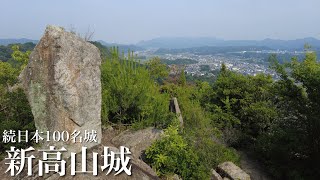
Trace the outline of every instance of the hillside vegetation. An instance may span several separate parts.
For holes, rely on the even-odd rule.
[[[316,179],[320,177],[319,171],[320,147],[320,65],[315,52],[307,50],[304,60],[300,62],[294,56],[290,63],[280,64],[274,54],[269,58],[272,68],[280,75],[280,80],[274,81],[269,75],[261,74],[256,76],[242,75],[229,70],[223,65],[215,81],[211,84],[205,81],[187,82],[184,70],[174,77],[169,76],[169,68],[158,58],[154,58],[144,64],[140,63],[130,52],[127,56],[120,55],[116,47],[102,52],[103,62],[101,67],[102,97],[102,121],[105,126],[126,124],[136,129],[152,126],[165,130],[163,138],[155,142],[146,152],[146,161],[155,169],[159,176],[166,177],[176,173],[184,179],[210,179],[210,169],[225,161],[232,161],[238,165],[240,159],[235,149],[239,149],[252,152],[255,156],[266,168],[275,179]],[[33,117],[25,96],[20,89],[12,88],[17,81],[18,75],[27,62],[30,52],[12,45],[12,57],[6,56],[0,63],[0,130],[34,130]],[[184,121],[184,127],[180,128],[176,115],[169,110],[169,102],[172,97],[177,97]],[[0,147],[2,154],[11,145],[2,143]],[[25,147],[26,143],[20,146]]]

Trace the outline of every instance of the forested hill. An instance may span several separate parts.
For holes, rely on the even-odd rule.
[[[12,59],[12,58],[11,54],[13,53],[13,49],[12,47],[16,45],[18,45],[20,51],[24,52],[28,51],[32,51],[34,48],[36,44],[35,44],[32,42],[26,42],[28,43],[20,44],[14,44],[4,45],[0,45],[0,61],[6,62]]]
[[[112,47],[116,46],[125,52],[128,50],[138,51],[150,48],[180,49],[186,48],[203,47],[207,46],[222,47],[246,47],[250,46],[255,47],[264,47],[272,49],[289,50],[301,50],[306,43],[311,44],[315,48],[320,49],[320,40],[310,37],[292,40],[265,39],[263,40],[225,40],[209,37],[197,37],[193,38],[189,37],[170,37],[168,38],[162,37],[149,40],[139,42],[135,44],[128,44],[108,43],[102,40],[97,40],[100,44],[108,47]],[[0,45],[19,44],[17,43],[23,44],[29,42],[37,44],[38,40],[24,39],[26,38],[18,39],[13,39],[0,39]]]
[[[22,44],[20,43],[14,43],[6,45],[0,45],[0,61],[6,62],[12,60],[13,46],[17,45],[18,46],[20,51],[24,52],[28,51],[32,51],[36,45],[34,42],[27,42]],[[102,58],[110,57],[111,55],[110,48],[105,45],[101,43],[96,41],[92,41],[91,43],[98,47],[101,53]],[[121,45],[115,47],[118,48],[119,52],[123,52],[126,53],[129,51],[134,51],[135,49],[134,47],[130,46]],[[12,42],[14,41],[9,41]],[[109,46],[112,47],[114,46]]]
[[[11,44],[22,44],[26,43],[31,42],[35,44],[39,41],[37,40],[28,39],[24,38],[16,39],[11,38],[13,39],[0,39],[0,45],[6,45],[4,46]]]
[[[142,41],[136,44],[138,46],[148,48],[167,48],[174,49],[187,48],[207,46],[265,46],[269,48],[278,49],[288,49],[286,50],[300,49],[307,43],[311,44],[315,47],[320,47],[320,40],[313,38],[305,38],[293,40],[278,40],[274,39],[254,40],[225,40],[209,37],[196,38],[182,37],[173,37],[169,38],[157,38],[145,41]]]
[[[99,43],[104,46],[109,47],[118,47],[121,53],[122,51],[124,52],[128,52],[129,50],[132,51],[137,51],[144,50],[145,48],[132,44],[124,44],[112,43],[108,43],[104,41],[100,40],[94,42]]]

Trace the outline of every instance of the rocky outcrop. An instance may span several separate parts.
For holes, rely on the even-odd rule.
[[[132,161],[136,166],[140,168],[141,171],[145,172],[154,179],[157,179],[157,176],[153,169],[144,162],[144,151],[154,142],[158,139],[160,139],[163,132],[164,131],[156,129],[154,128],[150,127],[148,128],[136,131],[132,130],[127,130],[121,133],[117,136],[115,137],[111,140],[112,144],[116,146],[117,147],[121,146],[125,146],[129,148],[132,153],[133,160]]]
[[[223,180],[221,176],[213,169],[211,169],[211,180]]]
[[[67,131],[71,134],[75,129],[83,133],[87,130],[93,130],[97,132],[96,136],[97,142],[70,143],[66,142],[62,142],[64,147],[68,148],[68,151],[78,152],[81,146],[93,147],[101,142],[101,95],[100,68],[101,60],[98,48],[69,32],[65,32],[63,28],[54,26],[48,26],[43,36],[31,54],[29,62],[27,66],[20,75],[20,80],[30,103],[35,122],[36,128],[40,131],[44,132],[49,131],[52,133],[54,131]],[[59,142],[55,142],[54,146],[59,146]]]
[[[250,180],[250,176],[240,168],[233,163],[231,162],[226,162],[219,164],[217,170],[220,173],[218,174],[222,174],[222,177],[226,177],[232,180]]]
[[[160,139],[161,135],[164,132],[161,130],[155,129],[151,127],[137,131],[131,130],[127,130],[123,132],[117,136],[112,139],[112,143],[116,146],[125,146],[129,148],[132,152],[133,157],[140,158],[141,160],[141,156],[143,153],[155,140]]]

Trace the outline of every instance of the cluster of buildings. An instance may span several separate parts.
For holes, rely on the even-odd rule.
[[[268,74],[276,78],[276,75],[274,71],[270,69],[268,63],[262,58],[245,58],[239,55],[233,54],[229,54],[207,55],[199,55],[191,53],[180,53],[176,54],[170,54],[156,55],[163,59],[171,60],[182,59],[189,59],[194,60],[192,64],[185,64],[184,67],[187,74],[194,76],[215,76],[215,72],[218,72],[220,69],[223,62],[228,69],[243,74],[248,75],[252,75],[254,76],[260,73]],[[148,53],[142,52],[138,55],[151,56],[155,56],[149,51]],[[209,71],[207,67],[204,72],[202,66],[209,66]]]

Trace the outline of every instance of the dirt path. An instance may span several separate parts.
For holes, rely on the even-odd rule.
[[[268,175],[260,164],[255,160],[251,158],[250,157],[248,154],[242,151],[238,151],[239,155],[240,153],[241,159],[240,164],[242,169],[250,175],[251,179],[252,180],[272,180],[272,178]]]

